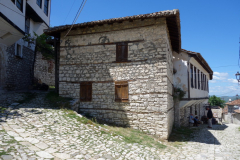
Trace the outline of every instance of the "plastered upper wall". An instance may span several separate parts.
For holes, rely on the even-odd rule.
[[[188,85],[188,82],[191,83],[190,69],[190,65],[188,65],[188,63],[191,64],[199,70],[206,75],[206,76],[209,81],[209,74],[193,57],[189,57],[188,53],[182,52],[179,54],[175,52],[173,54],[173,65],[175,70],[177,71],[174,75],[173,82],[174,80],[174,86],[182,88],[185,92],[186,90],[186,96],[185,94],[184,98],[188,98],[189,93],[188,92],[188,87],[190,87],[190,98],[199,98],[208,97],[208,91],[192,88],[191,85]],[[188,75],[189,73],[189,77]]]
[[[0,12],[2,13],[17,26],[23,31],[25,31],[25,18],[26,4],[26,0],[23,0],[23,12],[19,10],[15,4],[10,0],[0,0]]]

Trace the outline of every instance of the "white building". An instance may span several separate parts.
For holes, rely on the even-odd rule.
[[[31,34],[31,36],[34,36],[34,32],[39,35],[43,34],[43,30],[49,28],[50,20],[50,14],[51,0],[0,0],[0,89],[25,89],[31,82],[30,77],[31,75],[34,56],[35,44],[28,44],[22,40],[25,34]]]
[[[174,78],[173,79],[175,88],[180,88],[187,93],[185,95],[178,103],[175,103],[175,123],[177,126],[182,125],[188,125],[188,119],[190,112],[194,115],[199,117],[199,119],[205,114],[204,110],[206,110],[204,106],[208,103],[209,95],[209,80],[212,80],[213,72],[205,60],[200,53],[185,50],[181,50],[180,54],[176,53],[173,54],[174,74]]]

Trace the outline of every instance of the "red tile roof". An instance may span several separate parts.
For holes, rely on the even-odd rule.
[[[225,103],[228,105],[240,105],[240,99],[236,100],[235,100],[231,102]]]

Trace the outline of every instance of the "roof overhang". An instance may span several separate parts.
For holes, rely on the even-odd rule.
[[[0,27],[1,25],[0,32],[0,43],[4,44],[5,45],[9,46],[13,44],[20,39],[25,35],[25,32],[23,31],[16,25],[10,20],[2,13],[0,11]]]
[[[210,80],[212,80],[213,76],[213,72],[212,70],[206,61],[202,56],[200,53],[196,52],[189,51],[184,49],[182,49],[182,51],[187,53],[188,55],[192,57],[209,73]]]
[[[131,21],[141,19],[141,20],[145,19],[158,18],[165,17],[166,19],[167,24],[169,32],[171,42],[173,50],[177,52],[178,54],[181,50],[181,42],[180,23],[180,14],[178,9],[173,9],[175,10],[170,10],[157,12],[149,14],[145,14],[132,16],[117,18],[108,19],[82,23],[77,24],[73,25],[72,29],[79,28],[81,27],[82,28],[86,27],[91,26],[91,27],[97,25],[109,24],[117,22],[127,21]],[[59,35],[59,33],[63,32],[69,29],[70,29],[71,25],[62,25],[64,26],[60,26],[54,27],[44,30],[44,33],[51,36]]]

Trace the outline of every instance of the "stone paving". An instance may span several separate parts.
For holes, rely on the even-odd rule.
[[[6,160],[11,159],[31,160],[36,159],[53,159],[57,160],[62,159],[96,159],[100,160],[115,159],[170,159],[213,159],[217,160],[224,159],[240,159],[240,131],[238,130],[239,126],[233,124],[219,125],[214,125],[212,129],[207,129],[204,125],[201,129],[191,140],[176,147],[174,147],[173,143],[163,142],[168,147],[165,149],[150,148],[146,146],[138,144],[130,144],[123,141],[121,136],[115,135],[110,136],[102,133],[103,128],[85,124],[81,124],[74,119],[69,118],[63,110],[51,108],[44,98],[46,93],[38,93],[35,99],[27,103],[17,104],[19,103],[13,103],[24,97],[21,93],[0,94],[0,106],[9,108],[4,111],[0,111],[0,159]]]

